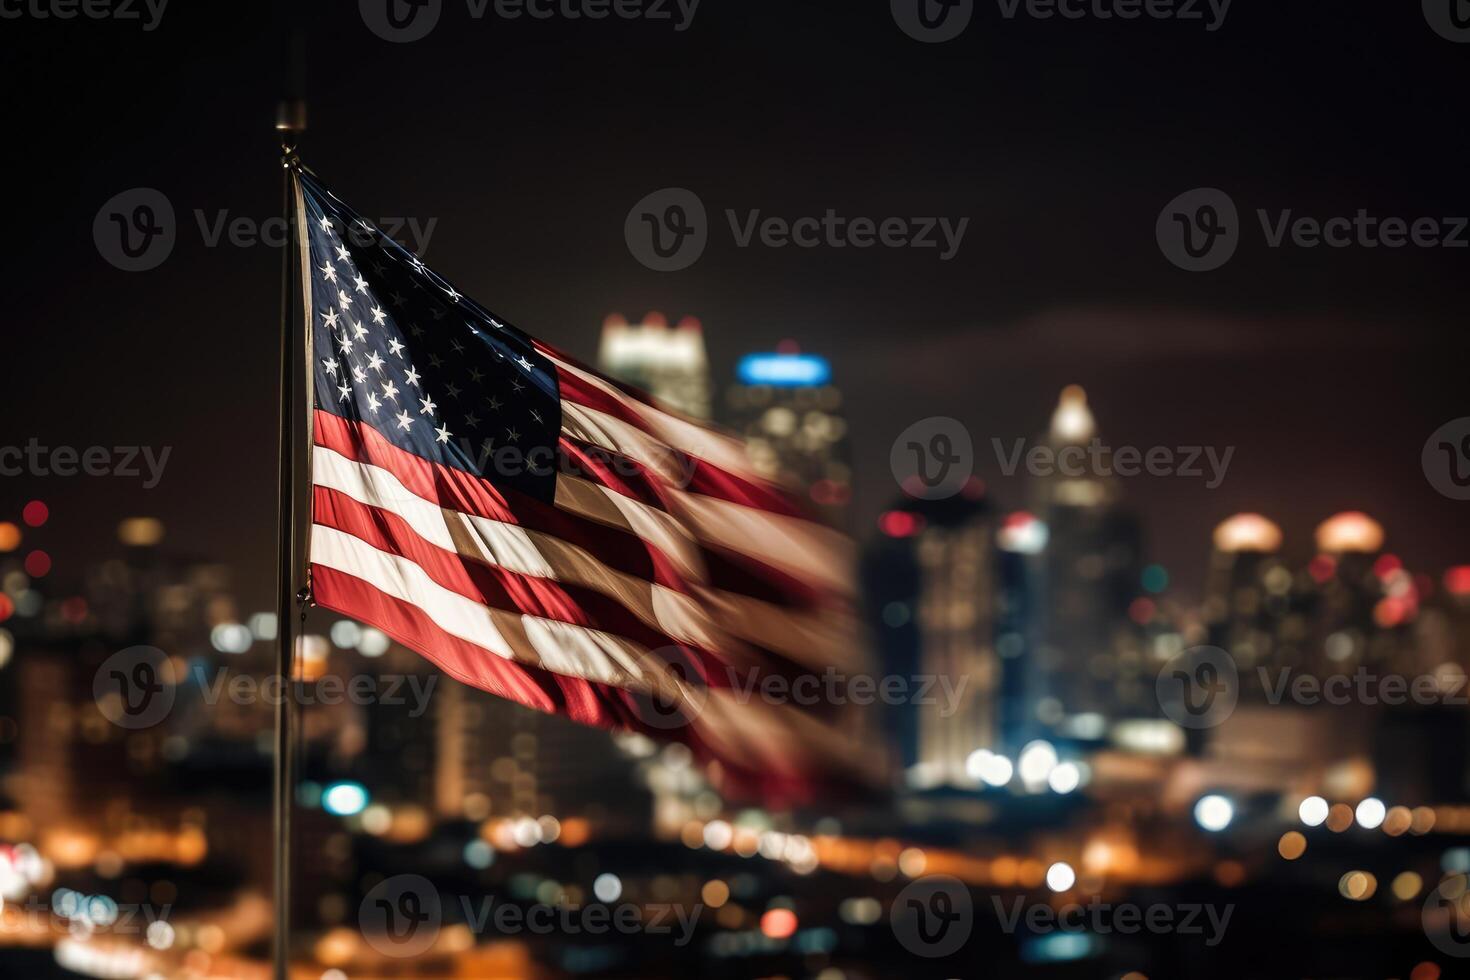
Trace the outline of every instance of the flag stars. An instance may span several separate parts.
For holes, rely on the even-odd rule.
[[[400,429],[407,432],[414,420],[404,409],[395,418]]]
[[[502,404],[497,398],[492,397],[486,400],[488,405],[492,411],[498,412],[502,406]]]
[[[516,357],[516,363],[528,372],[533,370],[533,364],[523,355]]]
[[[344,332],[338,340],[338,345],[342,353],[345,355],[351,352],[353,345],[352,339]]]
[[[437,307],[430,307],[430,313],[434,320],[439,321],[443,319],[447,314],[447,312],[441,308]]]
[[[400,341],[395,338],[390,338],[388,342],[391,353],[401,358],[401,352],[404,348],[404,346]]]
[[[438,407],[433,401],[430,396],[426,396],[419,399],[421,404],[420,414],[433,415]]]
[[[372,351],[369,357],[368,367],[380,373],[383,373],[383,368],[384,360],[377,351]]]
[[[421,273],[425,270],[425,265],[418,256],[414,255],[411,259],[411,266],[416,273]]]
[[[525,390],[525,386],[515,379],[511,379],[511,386],[513,391],[517,393],[521,392]]]
[[[349,384],[344,381],[338,388],[340,401],[341,400],[345,401],[350,399],[352,390]]]
[[[465,424],[472,429],[477,429],[482,421],[477,414],[471,412],[465,416]]]
[[[383,397],[393,400],[396,404],[398,395],[398,390],[394,382],[390,379],[382,384]]]
[[[400,306],[407,304],[407,299],[395,290],[395,291],[390,294],[390,300],[393,305]]]
[[[359,366],[352,366],[352,374],[356,382],[360,384],[366,383],[367,379],[365,371]]]
[[[319,223],[323,231],[330,234],[333,230],[332,223],[330,217],[324,214]]]
[[[365,339],[369,331],[359,322],[354,321],[352,324],[352,328],[356,339],[359,340]]]
[[[338,280],[335,268],[328,260],[321,268],[321,274],[329,281],[334,283]]]
[[[452,303],[458,303],[461,297],[459,293],[450,285],[447,289],[449,298]]]
[[[351,301],[351,296],[339,288],[338,296],[339,304],[345,312]]]
[[[457,354],[462,354],[464,351],[464,347],[456,340],[452,338],[450,345],[453,351]]]
[[[442,444],[446,444],[450,438],[451,434],[447,428],[447,423],[435,430],[436,434],[436,441]]]
[[[446,385],[446,389],[451,397],[457,400],[460,398],[461,389],[452,383]]]
[[[372,266],[374,271],[377,276],[381,277],[385,275],[387,271],[386,267],[381,262],[375,261]]]
[[[359,275],[355,275],[354,278],[354,284],[356,292],[361,293],[366,293],[368,290],[368,285],[367,280]]]
[[[436,369],[442,368],[444,361],[435,354],[430,354],[429,361],[432,367]]]
[[[375,305],[372,309],[371,313],[374,323],[378,325],[384,325],[386,314],[382,309]]]
[[[368,397],[368,404],[369,410],[376,415],[382,405],[375,394],[369,392]]]
[[[336,252],[339,260],[344,261],[351,262],[350,254],[347,248],[343,245],[339,243],[336,247]]]
[[[420,375],[411,364],[406,375],[406,380],[408,384],[416,387],[420,387]]]
[[[507,434],[507,439],[513,442],[519,441],[520,434],[515,428],[509,428],[506,430]]]
[[[331,358],[322,360],[324,368],[328,374],[334,378],[337,378],[337,372],[339,368],[339,364],[335,358]]]
[[[478,385],[482,383],[484,375],[477,369],[471,369],[469,372],[469,376],[472,382]]]
[[[340,315],[333,308],[329,308],[323,315],[326,326],[330,329],[336,328]]]

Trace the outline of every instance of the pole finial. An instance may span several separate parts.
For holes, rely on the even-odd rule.
[[[284,158],[289,161],[293,157],[297,142],[307,127],[307,113],[305,100],[292,98],[281,100],[277,105],[275,127],[280,139]]]

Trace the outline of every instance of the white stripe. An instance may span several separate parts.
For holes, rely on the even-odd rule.
[[[366,506],[378,508],[401,518],[426,542],[458,555],[458,547],[445,522],[449,518],[463,523],[467,537],[475,544],[478,554],[469,556],[517,573],[558,581],[560,577],[535,542],[548,536],[493,519],[447,510],[407,489],[392,473],[375,465],[353,461],[328,448],[316,446],[313,457],[313,483],[340,492]],[[558,547],[581,558],[581,563],[596,574],[578,577],[575,584],[591,588],[620,603],[645,624],[675,639],[711,650],[729,647],[729,637],[715,625],[707,610],[690,596],[606,566],[587,550],[556,538]]]
[[[756,482],[766,482],[753,468],[740,441],[710,428],[673,415],[626,396],[615,387],[602,379],[543,352],[559,369],[575,375],[621,403],[642,421],[648,432],[668,446],[676,446],[686,452],[721,468]],[[562,398],[564,412],[571,399]]]
[[[514,658],[513,650],[493,621],[490,608],[436,584],[419,566],[404,558],[378,550],[362,540],[334,528],[313,525],[310,554],[312,562],[364,580],[378,590],[419,608],[438,628],[509,660]],[[638,648],[625,640],[594,630],[522,614],[520,618],[541,660],[539,665],[556,673],[627,687],[642,673],[635,655]]]
[[[669,483],[666,488],[671,512],[695,538],[777,566],[789,573],[850,596],[854,593],[853,574],[855,558],[849,538],[818,523],[685,490],[682,483]],[[564,401],[563,426],[568,435],[623,454],[660,473],[670,468],[669,452],[646,433],[599,410]],[[667,520],[667,515],[641,502],[609,490],[623,511],[647,512],[651,521]]]
[[[492,620],[488,608],[447,589],[435,582],[417,565],[406,559],[378,550],[360,539],[339,530],[321,525],[312,525],[310,546],[310,561],[358,578],[384,593],[417,607],[445,632],[484,648],[505,659],[513,659],[513,651]]]

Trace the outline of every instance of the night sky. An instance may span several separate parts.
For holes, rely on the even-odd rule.
[[[448,0],[437,29],[421,42],[390,45],[367,30],[355,3],[288,4],[307,38],[310,123],[302,158],[361,213],[438,220],[424,258],[472,296],[550,342],[590,359],[607,312],[701,317],[723,389],[738,354],[791,338],[832,358],[854,434],[861,527],[896,493],[887,458],[896,434],[926,415],[952,415],[968,425],[993,494],[1005,508],[1024,504],[1024,485],[1002,476],[989,443],[1042,432],[1062,385],[1083,383],[1110,444],[1237,447],[1225,484],[1141,477],[1124,484],[1143,514],[1151,553],[1197,587],[1214,522],[1239,509],[1261,510],[1284,524],[1289,551],[1305,555],[1314,523],[1340,508],[1375,514],[1411,567],[1433,571],[1470,557],[1462,505],[1437,494],[1420,471],[1420,447],[1439,424],[1470,413],[1463,300],[1470,249],[1267,248],[1254,211],[1416,218],[1470,215],[1463,102],[1470,49],[1435,35],[1416,3],[1237,0],[1217,32],[1199,22],[1006,19],[995,2],[979,2],[968,31],[946,44],[920,44],[898,30],[886,2],[704,0],[685,32],[666,21],[473,20],[462,0]],[[159,487],[124,478],[0,479],[3,518],[35,496],[52,505],[53,521],[33,538],[53,551],[59,580],[112,549],[116,520],[137,513],[164,518],[171,548],[234,563],[246,599],[265,605],[271,585],[279,250],[206,245],[196,214],[264,219],[278,213],[281,175],[271,120],[285,81],[286,21],[268,6],[172,3],[154,31],[120,20],[1,19],[9,177],[4,233],[6,444],[172,446]],[[736,248],[724,209],[794,218],[805,215],[969,217],[969,229],[953,261],[928,250]],[[1245,241],[1223,270],[1191,275],[1167,263],[1154,240],[1155,217],[1173,196],[1200,185],[1224,188],[1241,208]],[[623,218],[641,196],[670,185],[694,189],[711,212],[710,247],[691,269],[661,274],[640,266],[623,243]],[[178,244],[161,267],[131,274],[107,264],[93,241],[93,218],[112,195],[139,186],[160,189],[176,209]]]

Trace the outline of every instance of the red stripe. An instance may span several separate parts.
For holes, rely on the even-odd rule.
[[[345,532],[381,551],[410,560],[439,585],[468,599],[496,609],[535,616],[615,634],[648,648],[651,652],[672,663],[697,665],[701,681],[708,686],[728,687],[732,682],[723,660],[710,651],[682,642],[647,624],[618,601],[588,587],[520,573],[463,556],[424,540],[405,520],[387,510],[368,506],[329,487],[314,487],[313,522]]]
[[[314,442],[350,459],[374,465],[390,472],[415,494],[457,511],[539,531],[581,547],[609,567],[687,594],[691,589],[667,556],[655,545],[629,531],[588,520],[514,490],[498,487],[484,478],[428,460],[396,447],[370,426],[319,410],[315,412]]]

